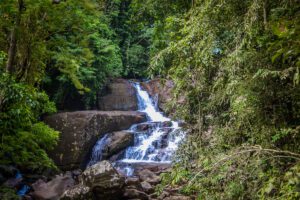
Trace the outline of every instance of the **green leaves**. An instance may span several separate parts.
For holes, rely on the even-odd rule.
[[[157,74],[174,81],[175,85],[172,105],[178,117],[189,122],[191,131],[186,142],[178,152],[183,169],[188,169],[192,176],[196,174],[196,178],[190,178],[190,184],[182,184],[192,193],[193,187],[198,188],[199,199],[287,199],[296,199],[300,192],[294,187],[285,182],[284,173],[294,165],[298,165],[298,159],[292,156],[267,154],[261,155],[259,150],[255,153],[241,153],[238,149],[251,145],[258,145],[278,151],[289,151],[298,155],[300,151],[299,144],[300,99],[299,76],[299,6],[295,0],[289,1],[264,1],[204,0],[195,2],[194,6],[182,16],[169,14],[165,21],[168,26],[163,26],[161,21],[154,30],[163,31],[162,35],[169,36],[164,46],[152,55],[150,70],[153,76]],[[178,104],[180,98],[186,99],[184,104]],[[290,178],[297,180],[297,175],[293,174]],[[218,162],[223,159],[222,165]],[[281,190],[282,184],[285,189]]]
[[[48,167],[55,167],[52,161],[48,157],[46,151],[54,147],[58,139],[58,132],[53,130],[42,122],[38,122],[39,118],[42,114],[49,114],[57,111],[56,110],[53,102],[50,102],[48,97],[44,92],[40,92],[31,86],[23,83],[18,83],[12,78],[6,74],[1,74],[0,77],[1,80],[0,85],[0,108],[1,112],[0,117],[0,125],[2,141],[0,145],[0,156],[1,164],[14,164],[20,167],[25,168],[37,169],[41,170]]]

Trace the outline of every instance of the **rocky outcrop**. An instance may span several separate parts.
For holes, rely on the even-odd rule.
[[[115,110],[130,111],[134,111],[138,110],[138,105],[135,88],[131,85],[129,81],[124,79],[114,79],[106,86],[105,90],[100,93],[104,94],[106,95],[100,96],[98,98],[98,109],[101,110],[108,111]]]
[[[102,137],[105,133],[110,132],[128,129],[133,124],[143,122],[147,119],[144,113],[129,111],[131,112],[121,111],[78,111],[76,112],[67,112],[54,114],[45,118],[45,122],[51,127],[61,132],[58,144],[54,150],[48,153],[50,156],[61,169],[68,170],[84,167],[89,154],[97,140]]]

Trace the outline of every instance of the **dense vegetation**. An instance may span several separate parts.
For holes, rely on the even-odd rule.
[[[300,179],[300,151],[299,146],[300,118],[299,55],[300,51],[299,24],[299,1],[267,1],[257,0],[253,1],[213,0],[199,1],[195,2],[188,12],[178,16],[170,15],[165,18],[166,25],[170,40],[167,46],[152,56],[152,72],[174,80],[176,87],[174,93],[174,101],[170,106],[175,106],[178,116],[183,116],[191,125],[190,137],[182,149],[182,153],[179,157],[181,161],[171,174],[165,174],[165,185],[184,185],[182,192],[196,195],[200,199],[296,199],[300,197],[299,189]],[[185,103],[179,106],[175,101],[184,95]]]
[[[8,0],[0,3],[0,125],[1,133],[0,156],[1,164],[13,164],[31,170],[55,167],[45,152],[54,146],[59,134],[40,121],[44,114],[52,113],[59,109],[86,109],[95,108],[97,96],[108,79],[113,77],[140,78],[159,76],[163,79],[173,79],[175,86],[172,101],[169,106],[171,111],[176,110],[175,114],[186,120],[190,128],[187,140],[180,150],[178,157],[180,161],[171,173],[165,174],[163,184],[158,188],[159,192],[165,187],[180,187],[183,193],[196,196],[200,199],[296,199],[300,197],[300,71],[299,2],[295,0],[172,0],[145,0],[86,0],[82,1],[68,0],[64,1],[38,0]],[[184,104],[177,103],[183,96],[185,100]]]

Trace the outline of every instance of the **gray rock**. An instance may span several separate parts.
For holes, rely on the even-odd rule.
[[[153,189],[152,185],[145,181],[144,181],[140,183],[143,190],[145,192],[149,194],[153,192],[154,192],[154,187]]]
[[[132,133],[124,131],[121,131],[117,132],[109,133],[106,145],[104,148],[106,151],[103,156],[104,159],[106,159],[112,156],[113,155],[118,153],[125,149],[129,146],[133,145],[134,141],[134,136]]]
[[[60,199],[63,200],[89,200],[93,199],[93,195],[91,189],[88,187],[81,184],[79,184],[69,189],[64,192]]]
[[[98,106],[99,110],[109,111],[113,110],[134,111],[138,110],[138,106],[135,88],[131,85],[129,81],[124,79],[114,79],[107,85],[106,90],[101,92],[102,93],[106,93],[106,95],[98,97]]]
[[[56,165],[63,170],[70,170],[85,166],[86,162],[89,157],[89,153],[95,144],[98,138],[101,138],[105,133],[127,129],[133,124],[143,122],[146,120],[145,114],[140,112],[126,111],[78,111],[76,112],[67,112],[54,114],[45,118],[45,122],[51,127],[61,132],[58,144],[49,154],[51,158],[55,161]]]
[[[152,184],[158,184],[160,181],[161,180],[159,176],[158,176],[153,172],[148,169],[144,169],[144,170],[138,172],[138,175],[142,181],[145,181]]]
[[[111,164],[107,161],[102,161],[100,162],[87,168],[83,173],[81,179],[81,184],[88,187],[92,190],[93,194],[96,199],[117,200],[121,198],[122,194],[122,189],[125,183],[125,178],[121,176]]]

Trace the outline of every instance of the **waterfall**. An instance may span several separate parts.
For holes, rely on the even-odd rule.
[[[108,136],[108,134],[105,134],[101,139],[97,141],[97,142],[93,148],[90,161],[89,160],[88,166],[90,166],[97,163],[97,162],[102,160],[103,154],[105,150],[105,146],[107,142]]]
[[[117,161],[114,164],[117,169],[129,176],[132,175],[134,169],[131,166],[131,164],[138,163],[170,163],[172,159],[173,153],[177,150],[179,143],[183,140],[185,135],[184,132],[177,122],[173,121],[169,118],[164,116],[162,112],[160,112],[156,105],[157,102],[154,102],[146,91],[142,89],[139,83],[132,83],[136,90],[138,102],[138,108],[140,112],[145,112],[147,116],[147,122],[133,125],[129,130],[134,136],[134,145],[126,149],[124,155]],[[98,141],[94,147],[90,161],[88,165],[92,165],[101,160],[104,149],[102,148],[106,145],[107,135],[106,135]]]
[[[134,86],[137,92],[138,104],[139,111],[144,112],[146,113],[150,120],[151,121],[163,122],[164,121],[170,121],[170,119],[166,117],[164,117],[162,113],[158,111],[157,107],[154,105],[156,104],[150,97],[148,93],[144,90],[143,91],[139,83],[133,83]]]

